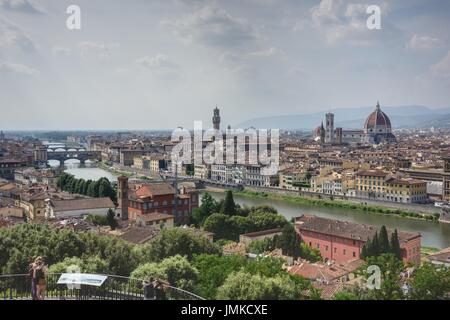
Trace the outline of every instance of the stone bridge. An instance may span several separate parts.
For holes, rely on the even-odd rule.
[[[87,160],[96,161],[100,161],[101,159],[101,152],[99,151],[87,151],[83,150],[83,151],[78,150],[78,151],[70,149],[66,151],[61,151],[47,152],[47,160],[55,160],[60,161],[60,165],[64,165],[64,162],[67,160],[75,159],[80,161],[81,164],[84,164]]]

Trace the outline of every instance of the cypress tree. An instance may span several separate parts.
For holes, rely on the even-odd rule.
[[[370,240],[368,239],[362,248],[361,251],[360,257],[363,259],[367,258],[368,257],[367,252],[367,245]]]
[[[384,253],[388,253],[392,250],[390,250],[389,238],[386,227],[383,225],[380,230],[379,241],[379,252],[380,254]]]
[[[399,241],[397,229],[396,228],[394,232],[391,236],[390,244],[391,252],[400,260],[402,259],[401,254],[400,244]]]
[[[371,255],[374,256],[379,256],[380,254],[380,245],[379,241],[378,232],[376,232],[372,240],[372,244]]]
[[[221,213],[225,214],[230,216],[235,215],[236,207],[233,197],[233,194],[231,190],[228,190],[226,194],[225,201],[224,201],[221,209]]]

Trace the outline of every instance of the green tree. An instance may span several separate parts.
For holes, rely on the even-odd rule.
[[[292,256],[295,258],[300,257],[301,253],[301,242],[293,225],[289,223],[285,223],[287,224],[283,227],[281,236],[277,240],[277,247],[282,249],[282,253],[285,255]]]
[[[108,209],[107,216],[106,215],[107,222],[111,229],[111,230],[115,230],[118,226],[118,223],[115,217],[115,213],[113,209],[109,208],[111,209]]]
[[[319,250],[311,247],[304,243],[301,243],[300,248],[300,257],[309,261],[312,262],[322,261],[323,260]]]
[[[236,205],[233,198],[233,193],[231,190],[227,190],[224,202],[220,212],[229,216],[232,216],[236,214]]]
[[[214,237],[216,240],[221,239],[225,239],[230,240],[237,241],[239,235],[238,228],[230,216],[220,213],[215,213],[207,217],[202,227],[207,231],[214,233]]]
[[[391,236],[390,243],[390,247],[391,253],[393,253],[397,259],[401,260],[402,259],[401,252],[400,243],[399,241],[397,229],[395,229],[395,230]]]
[[[383,225],[380,230],[379,239],[379,252],[382,253],[387,253],[391,252],[390,247],[389,238],[386,227]]]
[[[212,243],[204,237],[194,234],[190,229],[176,228],[164,229],[151,243],[146,249],[146,255],[149,261],[153,261],[157,262],[171,256],[178,255],[185,256],[190,260],[197,254],[201,254],[205,253],[216,254],[220,253],[220,248]]]
[[[152,277],[168,281],[173,286],[189,291],[193,291],[198,277],[198,272],[185,257],[178,255],[166,258],[159,263],[147,263],[140,266],[131,273],[131,278],[146,280]]]
[[[217,298],[225,300],[296,300],[304,298],[303,293],[305,288],[301,286],[295,281],[287,275],[278,275],[274,277],[266,277],[256,274],[256,275],[243,271],[239,271],[229,275],[223,285],[218,289]]]
[[[257,254],[262,254],[266,252],[270,252],[277,248],[277,236],[273,237],[275,238],[267,238],[259,240],[252,241],[247,247],[247,252]]]
[[[444,266],[436,266],[430,263],[425,263],[413,272],[413,280],[411,284],[410,299],[419,300],[448,300],[450,297],[450,269]]]
[[[192,217],[192,221],[195,225],[200,226],[202,226],[206,218],[213,214],[217,206],[217,203],[211,195],[207,192],[205,192],[202,198],[200,207],[195,210],[194,211]]]
[[[363,268],[366,270],[368,266],[372,265],[379,266],[381,273],[381,284],[379,289],[367,290],[367,298],[377,300],[397,300],[403,298],[403,291],[401,287],[401,273],[404,269],[403,261],[398,260],[392,253],[385,253],[377,256],[368,257],[366,260],[366,264]],[[366,280],[372,274],[364,273]]]

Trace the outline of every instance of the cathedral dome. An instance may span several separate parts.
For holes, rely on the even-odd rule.
[[[381,110],[379,103],[378,102],[375,111],[370,114],[366,120],[364,127],[365,132],[367,133],[371,133],[375,134],[380,133],[390,133],[392,128],[391,127],[391,122],[388,116],[382,111]]]

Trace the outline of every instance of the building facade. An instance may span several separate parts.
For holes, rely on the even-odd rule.
[[[396,142],[396,139],[392,132],[391,122],[389,118],[381,109],[379,103],[377,103],[375,110],[367,117],[362,130],[348,130],[334,127],[334,113],[326,113],[326,119],[325,132],[323,132],[323,124],[314,130],[314,139],[330,144],[334,143],[339,144],[345,143],[348,144],[375,144]],[[324,139],[322,138],[324,133]]]
[[[302,241],[307,245],[320,251],[322,258],[327,261],[333,261],[339,263],[344,263],[361,258],[361,251],[367,239],[372,239],[379,228],[372,226],[350,222],[328,219],[315,216],[310,216],[305,215],[295,218],[295,227],[298,234]],[[401,253],[403,261],[415,264],[420,264],[421,252],[421,235],[418,233],[410,233],[398,231]],[[388,236],[392,234],[393,230],[388,230]]]

